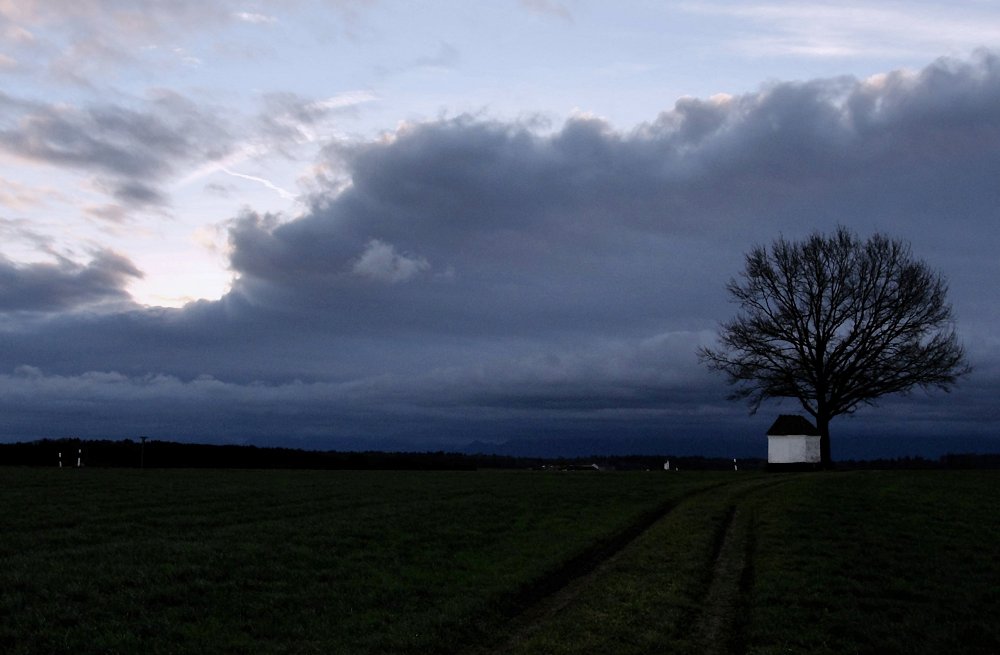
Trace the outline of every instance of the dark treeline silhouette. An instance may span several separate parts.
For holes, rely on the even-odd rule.
[[[937,459],[927,459],[920,457],[905,457],[893,459],[853,460],[838,462],[836,468],[851,469],[925,469],[929,470],[940,469],[1000,469],[1000,454],[959,453],[943,455]]]
[[[0,466],[58,467],[75,468],[79,459],[83,467],[154,468],[211,468],[367,470],[466,470],[489,469],[540,469],[561,471],[616,470],[638,470],[663,471],[665,461],[670,461],[670,471],[721,470],[763,470],[766,464],[765,460],[752,458],[733,460],[729,458],[661,455],[638,455],[550,458],[444,452],[323,451],[245,445],[218,445],[149,440],[144,443],[134,440],[90,440],[67,438],[0,444]],[[1000,454],[947,454],[935,460],[916,457],[837,462],[836,469],[1000,469]]]
[[[207,468],[293,469],[410,470],[539,469],[584,471],[598,469],[603,470],[662,470],[665,461],[670,459],[672,470],[732,470],[734,461],[727,458],[685,457],[646,455],[550,458],[444,452],[320,451],[246,445],[215,445],[152,440],[89,440],[67,438],[0,444],[0,465],[46,467],[76,467],[79,457],[84,467]],[[761,469],[763,460],[739,460],[740,470]]]
[[[472,470],[482,466],[508,467],[513,465],[504,458],[485,456],[472,457],[450,453],[410,453],[310,451],[288,448],[241,445],[218,445],[149,440],[145,444],[130,439],[120,440],[45,439],[37,441],[0,445],[0,465],[58,466],[61,452],[63,467],[76,467],[78,455],[85,467],[206,468],[291,469],[388,469],[411,470]]]

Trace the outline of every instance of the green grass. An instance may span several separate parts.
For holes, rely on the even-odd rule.
[[[0,469],[0,651],[10,653],[219,653],[226,652],[421,653],[452,652],[460,644],[488,640],[532,583],[666,501],[717,481],[710,476],[488,472],[317,472]]]
[[[735,483],[684,500],[671,513],[592,577],[571,603],[521,631],[501,652],[548,653],[613,652],[624,655],[657,652],[686,653],[874,653],[1000,653],[1000,474],[993,472],[859,472],[763,476]],[[723,631],[713,636],[705,632],[712,616],[723,621]]]
[[[0,653],[617,653],[1000,653],[1000,475],[995,472],[866,472],[809,474],[653,473],[194,471],[0,469]],[[664,506],[672,509],[620,550],[601,551],[622,532]],[[581,555],[611,555],[591,572]]]
[[[600,570],[566,607],[525,630],[502,649],[506,652],[524,654],[703,652],[694,629],[706,590],[710,583],[715,556],[730,509],[739,497],[772,481],[760,476],[730,476],[730,484],[686,500]]]
[[[1000,475],[994,472],[857,473],[800,477],[753,498],[757,542],[754,557],[754,582],[751,595],[752,617],[747,637],[750,652],[759,653],[999,653],[1000,645]]]

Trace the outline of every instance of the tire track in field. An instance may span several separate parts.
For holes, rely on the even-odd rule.
[[[515,594],[508,602],[506,613],[509,618],[510,635],[502,644],[489,647],[475,647],[467,652],[471,655],[499,655],[511,651],[553,616],[566,607],[626,550],[628,546],[686,501],[697,496],[713,492],[742,481],[727,481],[691,491],[664,503],[642,516],[617,534],[576,556],[554,571]],[[735,494],[734,498],[740,498],[754,491],[784,482],[768,480],[758,482]],[[725,533],[720,532],[713,554],[713,562],[721,551]]]
[[[752,509],[739,506],[750,494],[789,482],[787,477],[748,488],[735,495],[718,530],[709,576],[699,609],[692,617],[692,635],[695,646],[694,652],[707,655],[737,655],[745,652],[745,641],[750,605],[749,598],[753,585],[753,558],[756,547],[756,518]]]
[[[730,505],[720,529],[712,564],[710,581],[707,587],[692,631],[697,652],[707,655],[725,655],[740,651],[737,645],[740,640],[740,623],[737,619],[744,604],[742,597],[746,590],[741,585],[750,557],[747,546],[749,542],[749,525],[736,505]]]
[[[550,573],[516,593],[507,603],[506,613],[509,618],[510,635],[503,643],[489,647],[475,647],[468,651],[469,655],[499,655],[509,652],[546,621],[568,605],[606,568],[632,543],[686,500],[698,495],[713,491],[733,483],[721,482],[707,487],[690,491],[663,503],[640,517],[622,530],[581,553]]]
[[[755,541],[752,531],[752,518],[739,511],[738,502],[753,493],[785,483],[787,479],[760,481],[734,493],[726,514],[718,530],[711,558],[712,563],[704,594],[698,610],[693,613],[690,623],[698,646],[697,653],[716,654],[742,653],[745,622],[743,616],[748,608],[747,598],[752,582],[752,554]],[[516,595],[507,612],[510,619],[510,634],[499,646],[472,648],[469,655],[500,655],[510,652],[544,625],[546,621],[571,604],[577,596],[609,568],[628,546],[687,500],[729,486],[732,482],[723,482],[701,489],[691,491],[656,508],[606,542],[581,554],[551,574]]]

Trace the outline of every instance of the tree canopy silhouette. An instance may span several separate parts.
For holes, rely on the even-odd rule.
[[[756,246],[746,256],[745,270],[726,287],[741,313],[720,327],[719,348],[700,348],[698,357],[710,368],[724,373],[735,388],[732,399],[749,399],[752,414],[766,398],[794,397],[814,419],[821,436],[821,463],[831,465],[829,423],[832,418],[855,411],[862,404],[872,405],[883,395],[908,391],[917,386],[949,391],[959,377],[970,370],[954,329],[951,306],[946,302],[947,286],[942,276],[913,258],[908,243],[877,234],[863,241],[842,226],[831,237],[816,233],[799,243],[779,238],[770,247]]]

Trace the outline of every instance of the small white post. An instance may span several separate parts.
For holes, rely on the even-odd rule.
[[[78,467],[79,469],[82,465],[82,449],[78,449],[77,469]]]
[[[62,453],[60,452],[58,452],[58,467],[61,468],[63,467],[62,457]]]
[[[738,471],[738,467],[736,458],[733,458],[733,461],[734,471]]]

